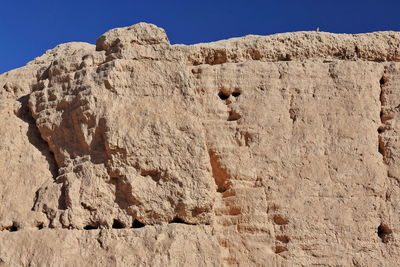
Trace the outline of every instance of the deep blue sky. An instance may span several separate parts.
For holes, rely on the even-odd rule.
[[[22,66],[45,51],[54,47],[58,44],[73,41],[83,41],[93,43],[103,33],[112,28],[131,25],[141,21],[153,23],[165,29],[171,42],[189,44],[212,41],[249,34],[265,35],[274,33],[304,30],[315,30],[317,26],[323,31],[339,33],[358,33],[382,30],[391,30],[400,31],[400,0],[392,0],[263,0],[213,0],[180,1],[168,0],[153,1],[113,0],[2,0],[0,16],[0,73]]]

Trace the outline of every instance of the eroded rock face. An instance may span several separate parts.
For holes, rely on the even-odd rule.
[[[96,45],[73,43],[58,46],[19,69],[0,75],[0,154],[0,198],[0,265],[46,265],[129,266],[133,265],[198,266],[373,266],[394,266],[400,256],[398,236],[400,188],[398,125],[400,95],[396,92],[400,85],[400,33],[386,32],[357,35],[339,35],[317,32],[301,32],[264,36],[252,36],[190,46],[170,44],[164,30],[150,24],[141,23],[129,27],[111,30],[98,39]]]

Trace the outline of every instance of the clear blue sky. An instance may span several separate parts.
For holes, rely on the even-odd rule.
[[[358,33],[382,30],[391,30],[400,31],[400,0],[274,0],[220,0],[207,0],[187,1],[163,0],[158,1],[146,0],[139,1],[128,0],[2,0],[0,16],[0,73],[23,65],[27,62],[59,44],[72,41],[83,41],[93,43],[103,33],[112,28],[131,25],[142,21],[153,23],[165,29],[171,42],[189,44],[211,41],[250,34],[268,35],[274,33],[307,30],[315,30],[317,26],[323,31],[339,33]]]

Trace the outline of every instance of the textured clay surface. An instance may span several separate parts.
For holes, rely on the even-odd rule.
[[[110,30],[98,39],[95,45],[84,43],[69,43],[60,45],[22,67],[0,75],[0,266],[397,266],[400,256],[399,240],[400,204],[400,32],[382,32],[356,35],[304,32],[236,38],[207,44],[171,45],[164,30],[150,24],[141,23],[130,27]]]

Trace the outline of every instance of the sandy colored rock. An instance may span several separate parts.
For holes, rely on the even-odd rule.
[[[398,139],[400,103],[400,32],[381,32],[356,35],[304,32],[236,38],[207,44],[171,45],[164,30],[150,24],[140,23],[129,27],[110,30],[100,37],[96,44],[72,43],[60,45],[22,67],[0,75],[0,238],[0,266],[333,266],[396,266],[399,258],[400,144]]]

